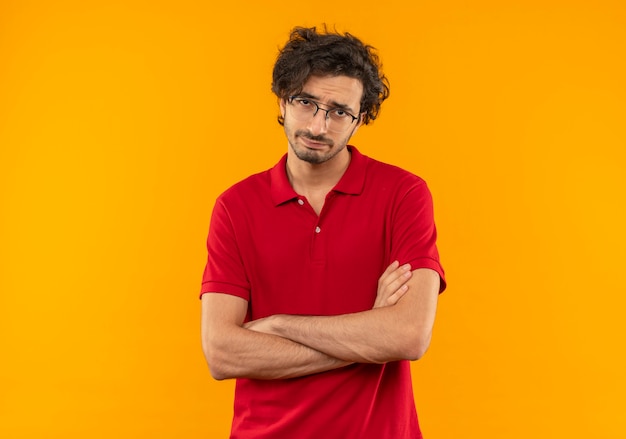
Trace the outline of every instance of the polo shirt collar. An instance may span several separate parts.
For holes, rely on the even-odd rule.
[[[333,191],[351,195],[359,195],[362,191],[364,186],[367,163],[367,158],[358,151],[356,147],[350,145],[346,146],[351,153],[351,161],[343,176],[333,189]]]
[[[364,184],[367,164],[367,158],[358,151],[356,147],[350,145],[346,146],[351,153],[351,161],[343,176],[333,189],[333,191],[352,195],[358,195],[362,192]],[[297,199],[298,195],[293,189],[288,179],[286,170],[287,154],[285,154],[277,164],[269,170],[271,185],[271,196],[274,203],[277,206],[291,200]]]

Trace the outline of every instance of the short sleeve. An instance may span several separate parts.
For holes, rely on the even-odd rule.
[[[216,202],[212,213],[207,241],[208,258],[203,275],[201,291],[200,295],[207,293],[225,293],[240,297],[246,300],[250,300],[250,284],[244,266],[232,218],[221,196]]]
[[[441,280],[440,293],[444,291],[446,287],[445,274],[440,262],[438,250],[436,244],[437,232],[434,220],[433,203],[431,194],[424,180],[418,179],[417,181],[409,185],[403,196],[399,198],[394,214],[392,227],[391,260],[397,260],[403,263],[410,263],[412,269],[427,268],[434,270],[439,274]]]

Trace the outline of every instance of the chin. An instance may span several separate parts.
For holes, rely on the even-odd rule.
[[[301,160],[313,164],[321,164],[331,159],[335,154],[321,153],[317,151],[307,150],[303,150],[305,151],[299,150],[301,151],[295,151],[296,156]]]

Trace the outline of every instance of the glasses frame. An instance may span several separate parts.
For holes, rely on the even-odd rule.
[[[332,107],[328,109],[324,109],[319,105],[324,105],[311,99],[303,96],[294,95],[288,97],[288,103],[293,105],[294,100],[302,101],[306,101],[310,102],[314,104],[316,108],[311,117],[314,118],[320,110],[325,111],[325,120],[329,120],[329,112],[335,110],[340,110],[344,112],[353,119],[350,122],[346,127],[351,125],[361,117],[359,116],[353,116],[350,112],[346,111],[340,107]]]

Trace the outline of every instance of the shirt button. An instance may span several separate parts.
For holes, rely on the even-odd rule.
[[[321,231],[321,229],[318,225],[315,229],[315,230],[316,233],[320,233]]]
[[[302,199],[298,199],[298,201],[297,201],[299,205],[304,205],[304,201]]]

